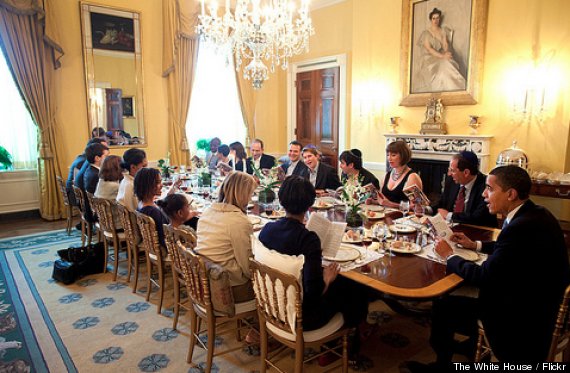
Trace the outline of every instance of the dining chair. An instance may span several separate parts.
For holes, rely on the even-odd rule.
[[[194,249],[196,246],[196,235],[192,228],[189,227],[188,230],[177,228],[164,224],[165,239],[167,250],[172,260],[172,272],[174,288],[174,308],[173,329],[177,330],[177,326],[181,307],[190,313],[192,307],[191,302],[189,297],[181,301],[181,289],[186,287],[186,293],[189,294],[186,284],[182,268],[180,255],[176,246],[179,244],[190,250]]]
[[[87,221],[86,212],[86,200],[83,192],[78,186],[73,186],[73,189],[76,201],[78,201],[78,204],[81,215],[81,238],[82,246],[85,246],[86,237],[87,239],[87,245],[91,244],[93,233],[93,227],[91,223]]]
[[[190,343],[187,358],[187,363],[191,363],[196,342],[207,351],[206,367],[205,372],[210,373],[214,356],[220,356],[241,349],[241,345],[221,351],[214,351],[216,335],[225,334],[235,332],[239,342],[242,330],[253,328],[250,320],[256,317],[255,300],[239,303],[234,303],[229,282],[229,277],[226,272],[227,287],[226,291],[212,290],[216,287],[211,284],[211,272],[214,268],[218,274],[225,272],[221,267],[208,261],[193,250],[189,250],[177,240],[177,248],[180,258],[181,267],[192,304],[190,315],[191,324]],[[224,300],[224,308],[230,311],[221,311],[214,308],[215,297],[219,297],[221,293],[229,295]],[[207,342],[201,341],[200,336],[206,334]],[[202,329],[202,321],[205,321],[206,327]]]
[[[106,272],[108,259],[109,259],[109,243],[113,248],[114,268],[113,281],[116,281],[120,259],[120,248],[127,246],[125,232],[120,232],[115,219],[117,207],[116,206],[118,202],[102,198],[92,197],[91,202],[92,206],[98,217],[98,222],[105,249],[104,272]],[[127,249],[127,262],[130,262],[130,253]]]
[[[570,285],[568,285],[565,292],[559,308],[552,337],[548,355],[546,359],[547,362],[570,362],[570,316],[568,311],[570,298]],[[475,358],[475,362],[479,362],[490,356],[492,361],[496,361],[491,347],[486,336],[484,328],[480,319],[478,322],[478,335],[477,348]]]
[[[73,225],[73,206],[70,202],[68,194],[63,180],[60,176],[56,176],[57,185],[60,191],[65,208],[67,217],[67,221],[66,230],[68,236],[70,236]]]
[[[147,290],[146,301],[149,301],[153,283],[159,290],[159,301],[157,307],[157,311],[160,315],[162,311],[162,305],[164,296],[165,272],[171,268],[171,258],[164,255],[158,237],[155,221],[150,217],[142,213],[135,211],[137,222],[142,238],[142,245],[146,253],[147,273]],[[156,268],[157,277],[155,280],[152,276],[153,272],[153,268]]]
[[[134,280],[132,289],[132,293],[136,293],[138,283],[140,263],[142,259],[146,261],[146,255],[140,255],[145,252],[142,244],[142,240],[135,213],[119,203],[116,205],[119,217],[124,230],[128,250],[130,254],[128,256],[128,266],[127,281],[130,282],[131,277],[131,273],[133,273]]]
[[[256,305],[259,318],[261,341],[261,367],[260,372],[265,373],[268,365],[282,373],[286,373],[276,365],[276,360],[287,347],[295,351],[294,373],[302,373],[304,364],[329,352],[341,357],[340,364],[343,373],[348,372],[348,335],[351,330],[345,326],[342,314],[338,313],[324,326],[318,329],[304,332],[302,324],[302,291],[301,285],[296,277],[265,265],[252,258],[250,264],[254,285]],[[268,355],[268,334],[284,346]],[[304,351],[306,347],[318,347],[322,347],[321,352],[304,360]],[[337,340],[342,341],[338,345],[329,347],[328,343]]]

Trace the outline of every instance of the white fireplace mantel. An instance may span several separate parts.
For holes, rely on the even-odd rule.
[[[489,168],[490,148],[490,143],[493,136],[487,135],[432,135],[410,134],[389,133],[385,135],[387,144],[399,140],[406,141],[413,152],[413,158],[449,161],[454,154],[465,150],[474,152],[480,158],[480,167],[481,171],[486,173]]]

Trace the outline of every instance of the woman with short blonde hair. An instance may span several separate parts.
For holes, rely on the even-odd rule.
[[[242,302],[253,299],[254,295],[251,279],[251,273],[249,267],[249,258],[251,254],[251,236],[253,232],[253,228],[246,214],[247,205],[257,185],[254,179],[251,175],[241,172],[234,172],[227,176],[220,187],[218,201],[205,210],[199,220],[197,232],[198,240],[196,250],[199,254],[220,265],[228,272],[235,302]]]

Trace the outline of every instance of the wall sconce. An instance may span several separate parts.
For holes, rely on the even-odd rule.
[[[546,119],[550,107],[555,100],[557,83],[560,79],[561,74],[555,72],[551,61],[555,51],[550,51],[541,59],[532,63],[519,63],[517,68],[513,69],[509,74],[507,82],[507,93],[510,100],[511,109],[514,121],[518,123],[531,123],[536,121],[540,124]]]
[[[469,126],[471,129],[470,135],[477,135],[478,133],[478,128],[481,124],[479,123],[479,119],[480,117],[476,115],[469,115],[470,120],[469,122]]]
[[[397,130],[396,130],[399,125],[400,120],[401,118],[396,116],[394,117],[390,117],[390,122],[389,127],[390,125],[391,129],[390,133],[395,134],[397,133]]]

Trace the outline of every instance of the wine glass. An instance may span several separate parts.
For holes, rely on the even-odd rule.
[[[403,217],[406,217],[410,209],[410,202],[408,201],[401,201],[399,206],[399,210],[402,211],[403,215]]]
[[[414,209],[414,214],[418,219],[424,216],[425,211],[425,207],[422,205],[418,203],[417,202],[414,206],[413,211]]]
[[[387,235],[386,232],[387,227],[386,224],[381,223],[383,224],[378,224],[374,225],[373,230],[373,235],[375,236],[379,243],[379,253],[384,254],[385,254],[386,250],[385,249]]]

